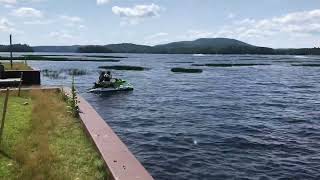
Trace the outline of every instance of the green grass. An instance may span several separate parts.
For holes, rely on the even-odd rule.
[[[198,69],[184,68],[172,68],[171,70],[172,72],[187,73],[201,73],[204,71],[202,69]]]
[[[122,65],[118,65],[116,66],[100,66],[98,67],[102,69],[106,69],[121,70],[136,71],[142,71],[146,69],[146,68],[138,66],[132,66]]]
[[[13,64],[13,68],[11,69],[11,64],[7,62],[5,63],[0,63],[4,65],[5,69],[6,70],[32,70],[32,68],[24,63],[21,62],[17,63],[19,62],[14,62]]]
[[[61,96],[57,93],[34,91],[36,92],[24,93],[22,97],[16,97],[13,93],[9,99],[9,104],[7,117],[5,123],[3,142],[1,146],[0,161],[0,179],[94,179],[105,179],[106,175],[104,164],[100,156],[95,149],[94,146],[86,135],[79,120],[72,117],[68,112],[67,104],[63,101]],[[1,110],[3,105],[3,94],[1,94],[0,101]]]

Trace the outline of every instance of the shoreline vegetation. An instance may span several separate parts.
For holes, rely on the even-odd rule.
[[[3,66],[4,65],[5,70],[34,70],[32,68],[25,63],[19,62],[14,62],[13,64],[13,68],[11,69],[11,64],[7,62],[3,63],[5,62],[0,62]]]
[[[73,57],[76,55],[70,54],[65,54],[61,55],[53,54],[43,54],[39,55],[23,55],[23,57],[40,57],[38,56],[43,57]],[[118,56],[102,55],[81,55],[81,57],[96,58],[118,58],[122,59],[125,58],[129,58],[127,57],[122,56]]]
[[[67,78],[66,75],[71,76],[83,76],[89,74],[89,72],[88,71],[84,69],[79,69],[73,68],[71,69],[62,69],[58,70],[46,69],[41,70],[42,75],[51,79],[65,79]]]
[[[63,179],[105,179],[107,175],[104,163],[94,146],[86,135],[79,120],[73,117],[69,111],[63,96],[56,92],[44,92],[37,89],[32,91],[23,91],[21,97],[16,96],[14,92],[10,92],[7,115],[1,148],[0,157],[0,177],[6,177],[6,179],[55,179],[59,177]],[[4,96],[0,95],[0,105],[2,108]]]
[[[38,55],[24,55],[20,57],[13,57],[12,60],[22,60],[39,61],[74,61],[89,62],[87,61],[94,62],[118,62],[122,61],[118,59],[84,59],[80,57],[76,56],[75,57],[76,58],[67,58],[70,57],[74,57],[74,56],[63,57],[51,56],[53,57]],[[4,57],[0,56],[0,60],[10,60],[10,57]],[[119,57],[113,56],[106,56],[104,57],[110,57],[117,58]],[[86,56],[86,58],[90,58],[92,56]],[[121,57],[119,58],[123,58],[125,57]],[[102,57],[104,56],[99,56]],[[61,56],[63,56],[62,54]]]
[[[183,41],[153,46],[141,45],[129,43],[116,44],[102,45],[89,45],[57,46],[31,46],[23,44],[16,44],[12,46],[13,52],[54,52],[77,53],[135,53],[158,54],[240,54],[273,55],[320,55],[320,47],[308,48],[298,48],[276,49],[271,48],[267,47],[261,47],[248,44],[234,39],[222,38],[202,38],[192,41]],[[9,52],[10,48],[8,47],[10,46],[0,45],[0,52]]]

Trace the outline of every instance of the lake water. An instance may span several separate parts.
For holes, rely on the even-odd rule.
[[[295,63],[320,63],[320,57],[286,56],[215,55],[209,56],[174,55],[120,54],[130,57],[118,63],[98,62],[34,62],[28,63],[35,68],[42,69],[59,70],[63,68],[77,68],[86,70],[89,74],[76,77],[76,83],[79,91],[92,105],[121,138],[152,175],[159,180],[179,180],[250,179],[320,179],[320,67],[306,67],[290,66]],[[132,92],[111,94],[106,96],[86,93],[97,79],[99,70],[98,66],[119,64],[144,66],[151,69],[144,71],[112,71],[114,76],[125,79],[132,83],[136,89]],[[201,67],[204,71],[200,74],[185,74],[173,73],[169,70],[173,67],[189,67],[193,63],[270,63],[270,66],[232,67]],[[47,77],[42,77],[42,84],[47,85],[71,85],[70,75],[62,75],[62,79],[51,79]]]

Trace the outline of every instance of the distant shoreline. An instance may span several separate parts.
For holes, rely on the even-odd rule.
[[[248,54],[242,53],[244,54],[234,53],[227,53],[221,54],[223,53],[218,54],[202,53],[145,53],[127,52],[122,52],[104,53],[94,53],[96,52],[88,53],[70,52],[20,52],[16,51],[13,53],[22,53],[20,54],[27,53],[42,53],[44,54],[39,54],[39,56],[53,56],[51,57],[58,56],[65,56],[70,57],[75,56],[77,55],[71,55],[67,53],[84,54],[93,54],[92,56],[88,55],[83,57],[94,57],[94,54],[136,54],[142,54],[161,55],[192,55],[200,57],[203,56],[225,55],[243,55],[241,56],[249,55],[247,56],[254,55],[279,55],[306,56],[315,56],[320,55],[320,54],[316,53],[317,54],[283,54],[253,54],[255,53]],[[9,53],[11,52],[4,51],[0,51],[0,53]],[[113,57],[116,58],[128,58],[126,57]],[[105,57],[101,57],[99,58],[103,58]],[[95,56],[98,58],[100,57]],[[2,59],[0,59],[0,60],[4,60]],[[54,54],[49,54],[52,53]],[[59,53],[58,55],[56,54]]]
[[[239,54],[262,55],[320,55],[320,48],[316,47],[312,48],[282,49],[275,49],[267,47],[261,47],[252,45],[235,39],[221,38],[204,38],[191,41],[182,41],[159,45],[152,46],[135,44],[129,43],[115,44],[101,45],[83,45],[61,46],[31,46],[24,44],[18,44],[11,46],[13,47],[0,45],[0,52],[7,52],[11,49],[15,52],[26,52],[49,53],[129,53],[152,54],[223,54]]]

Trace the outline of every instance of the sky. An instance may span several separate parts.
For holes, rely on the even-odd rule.
[[[177,41],[194,40],[200,38],[208,38],[221,37],[237,39],[254,45],[267,47],[278,48],[320,47],[320,0],[0,0],[0,44],[8,44],[9,34],[13,34],[13,42],[33,45],[83,45],[94,44],[101,45],[115,43],[133,43],[149,45],[162,44]]]

